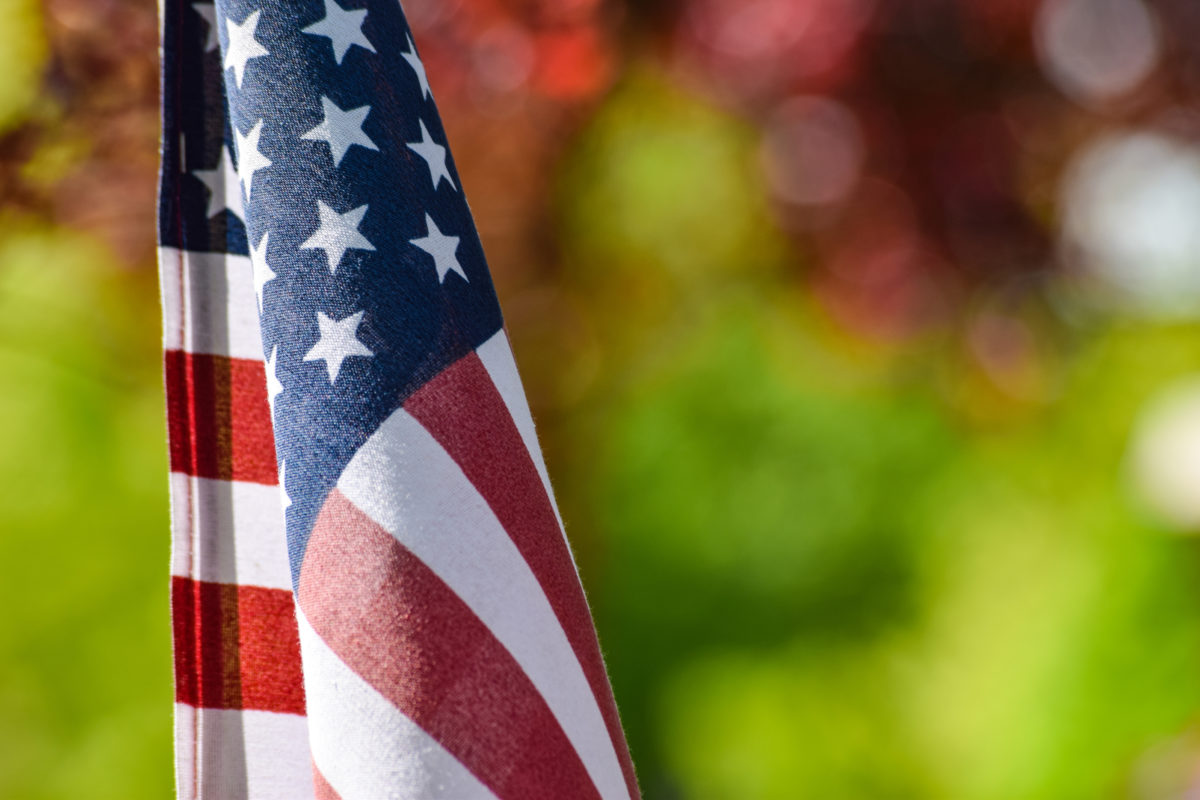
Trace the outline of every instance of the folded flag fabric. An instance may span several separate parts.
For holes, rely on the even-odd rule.
[[[413,37],[395,0],[224,0],[190,3],[163,1],[163,144],[159,223],[173,516],[172,610],[175,644],[177,791],[186,800],[334,798],[638,798],[638,790],[588,608],[559,517],[483,254]]]

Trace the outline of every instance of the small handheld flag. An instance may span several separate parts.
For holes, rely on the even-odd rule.
[[[638,790],[590,615],[563,530],[481,247],[419,54],[400,7],[392,0],[220,0],[162,4],[164,128],[159,220],[171,464],[178,797],[188,800],[247,798],[638,798]]]

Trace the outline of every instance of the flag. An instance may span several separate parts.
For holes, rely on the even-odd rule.
[[[638,790],[587,604],[557,510],[484,257],[414,38],[395,0],[222,0],[162,3],[163,142],[159,221],[173,524],[172,597],[176,683],[177,794],[187,800],[302,798],[637,798]]]

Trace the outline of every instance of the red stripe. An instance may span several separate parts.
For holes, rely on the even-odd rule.
[[[285,590],[196,581],[181,577],[172,577],[172,597],[177,701],[197,707],[231,709],[255,709],[304,715],[305,707],[297,625],[291,593]]]
[[[244,481],[272,485],[278,482],[272,424],[266,390],[265,365],[261,361],[169,350],[164,354],[171,465],[173,471],[206,478]]]
[[[315,800],[341,800],[340,796],[328,782],[320,772],[314,762],[312,767],[314,788]]]
[[[183,577],[172,577],[171,598],[172,609],[176,700],[196,707],[235,708],[240,705],[240,666],[237,659],[236,636],[236,587],[217,584],[199,583]],[[228,632],[232,624],[234,633],[231,637]]]
[[[238,586],[238,618],[241,673],[242,708],[305,714],[305,701],[298,631],[293,597],[291,591],[251,586]]]
[[[428,567],[335,489],[324,504],[308,543],[299,583],[299,603],[316,633],[354,671],[443,746],[499,798],[515,800],[552,800],[599,797],[580,759],[540,694],[514,659],[463,601]]]
[[[569,552],[541,478],[503,400],[478,356],[473,352],[452,365],[411,396],[404,406],[431,434],[459,466],[492,509],[537,578],[567,636],[594,693],[618,755],[631,797],[640,797],[633,768],[599,648],[591,615]]]

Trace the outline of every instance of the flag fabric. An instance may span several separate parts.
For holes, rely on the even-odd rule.
[[[172,597],[176,683],[177,794],[187,800],[339,798],[637,798],[638,790],[586,600],[567,544],[480,244],[413,37],[395,0],[163,0],[163,146],[159,220],[173,522]]]

